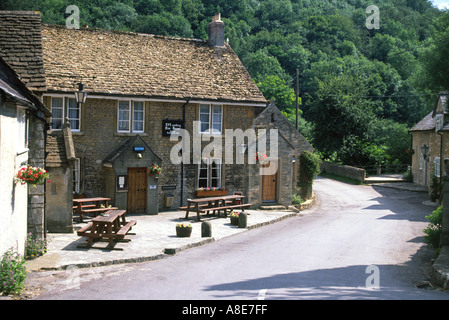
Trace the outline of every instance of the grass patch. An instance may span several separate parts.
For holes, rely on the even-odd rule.
[[[357,180],[346,177],[341,176],[330,173],[320,173],[319,176],[339,181],[345,183],[355,185],[363,185],[363,182],[361,182]]]

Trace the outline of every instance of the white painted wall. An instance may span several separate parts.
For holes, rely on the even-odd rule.
[[[27,163],[28,157],[28,151],[22,147],[17,145],[18,126],[17,121],[17,106],[14,102],[8,101],[0,101],[0,256],[8,249],[13,248],[23,255],[27,229],[27,185],[22,185],[13,180],[22,163]]]

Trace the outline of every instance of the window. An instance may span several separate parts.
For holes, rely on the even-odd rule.
[[[200,132],[203,133],[222,134],[222,117],[223,109],[222,105],[218,105],[200,104],[199,110]]]
[[[144,132],[144,102],[140,101],[134,101],[133,104],[133,132]]]
[[[25,151],[23,150],[27,148],[27,124],[26,109],[19,107],[17,109],[17,131],[16,140],[17,144],[16,148],[18,152],[20,152]]]
[[[118,131],[121,132],[129,132],[130,130],[130,101],[119,101],[118,106]]]
[[[68,101],[68,117],[70,125],[71,130],[74,131],[80,131],[81,115],[80,105],[75,101],[77,100],[73,98],[69,98]]]
[[[123,100],[118,102],[118,132],[136,132],[140,133],[144,132],[144,128],[145,110],[143,101],[127,101]]]
[[[221,186],[222,167],[221,163],[221,159],[206,159],[206,161],[202,161],[198,166],[198,188],[220,188]]]
[[[443,125],[443,115],[439,114],[435,116],[435,125],[436,131],[438,131],[442,129]]]
[[[440,177],[440,157],[435,157],[434,160],[434,169],[435,167],[434,173],[436,177]]]
[[[62,127],[64,120],[64,98],[56,97],[52,97],[51,100],[51,108],[52,116],[51,125],[51,129],[62,129]]]

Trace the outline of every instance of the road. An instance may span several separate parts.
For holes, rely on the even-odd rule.
[[[59,271],[59,282],[35,299],[195,299],[199,300],[236,299],[248,300],[277,299],[449,299],[449,292],[433,288],[419,289],[416,285],[428,280],[429,261],[433,256],[432,250],[422,244],[422,231],[427,225],[426,215],[430,214],[433,208],[422,204],[426,198],[425,194],[377,187],[351,185],[319,177],[314,183],[314,189],[319,198],[316,205],[302,216],[287,219],[277,223],[230,237],[159,260],[143,263],[76,270],[67,278],[68,271]]]

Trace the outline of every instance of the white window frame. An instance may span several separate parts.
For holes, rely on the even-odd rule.
[[[419,159],[419,170],[422,170],[424,165],[424,156],[421,152]]]
[[[199,133],[206,134],[216,134],[220,135],[223,131],[223,105],[219,104],[199,104],[198,116],[200,122],[199,129]],[[220,121],[216,121],[214,118],[214,112],[219,108]],[[206,120],[202,121],[202,117],[204,119],[207,114],[207,129],[202,129],[203,125]],[[202,111],[206,108],[208,108],[207,112]],[[213,127],[219,126],[219,130]]]
[[[74,98],[68,98],[67,107],[67,116],[69,120],[71,130],[75,132],[80,132],[81,130],[81,104],[77,103],[76,99]],[[71,117],[71,110],[77,110],[78,112],[78,117]],[[71,107],[71,101],[74,102],[76,107]],[[78,123],[78,126],[74,125],[74,123]]]
[[[143,101],[133,101],[132,106],[133,104],[132,113],[132,131],[136,133],[143,133],[145,130],[145,102]],[[137,112],[136,113],[136,103],[141,104],[142,110]],[[135,126],[137,123],[141,123],[142,124],[142,128],[141,130],[137,129],[135,129]],[[142,115],[142,119],[137,120],[136,118],[136,114],[139,113],[143,114]]]
[[[144,133],[145,129],[145,101],[123,100],[119,100],[117,104],[117,132],[122,133]],[[142,103],[142,120],[135,119],[136,114],[135,109],[135,103]],[[121,119],[121,109],[120,111],[121,104],[124,105],[124,103],[128,103],[127,118],[129,119]],[[127,123],[128,129],[124,130],[125,129],[120,129],[120,123],[122,122]],[[135,124],[140,122],[142,123],[142,130],[135,129]],[[124,112],[127,110],[123,111]]]
[[[51,97],[51,103],[50,101],[52,115],[51,120],[51,130],[61,130],[64,123],[65,107],[65,98],[63,97]],[[61,118],[55,118],[54,115],[54,110],[57,109],[62,109],[61,115],[62,114]],[[62,101],[62,107],[55,108],[53,102],[57,99],[63,100]],[[54,121],[56,120],[61,121],[61,126],[60,128],[54,127],[55,122]]]
[[[443,115],[441,114],[437,114],[435,117],[435,127],[436,131],[438,131],[442,129],[443,125]]]
[[[440,177],[441,169],[440,157],[435,157],[433,163],[434,161],[435,170],[434,168],[434,173],[436,177]]]
[[[129,133],[131,129],[131,101],[129,100],[119,100],[117,104],[117,132],[120,132]],[[128,103],[128,118],[126,119],[121,119],[120,115],[121,113],[120,107],[122,107],[119,105],[124,103]],[[128,123],[127,128],[127,130],[119,129],[121,128],[120,124],[121,122]],[[126,110],[125,110],[121,112],[125,112],[122,114],[126,114]]]
[[[16,147],[17,154],[18,153],[22,153],[28,150],[28,123],[27,112],[26,108],[21,108],[23,107],[18,106],[16,110],[17,124]]]
[[[206,159],[198,164],[198,174],[197,183],[199,189],[201,187],[206,188],[222,188],[222,174],[223,170],[221,158],[212,158],[210,159]],[[218,173],[216,176],[213,176],[214,164],[216,164]],[[201,170],[206,170],[206,177],[201,177]],[[201,180],[206,180],[206,185],[200,183]],[[215,179],[218,182],[213,183]]]

